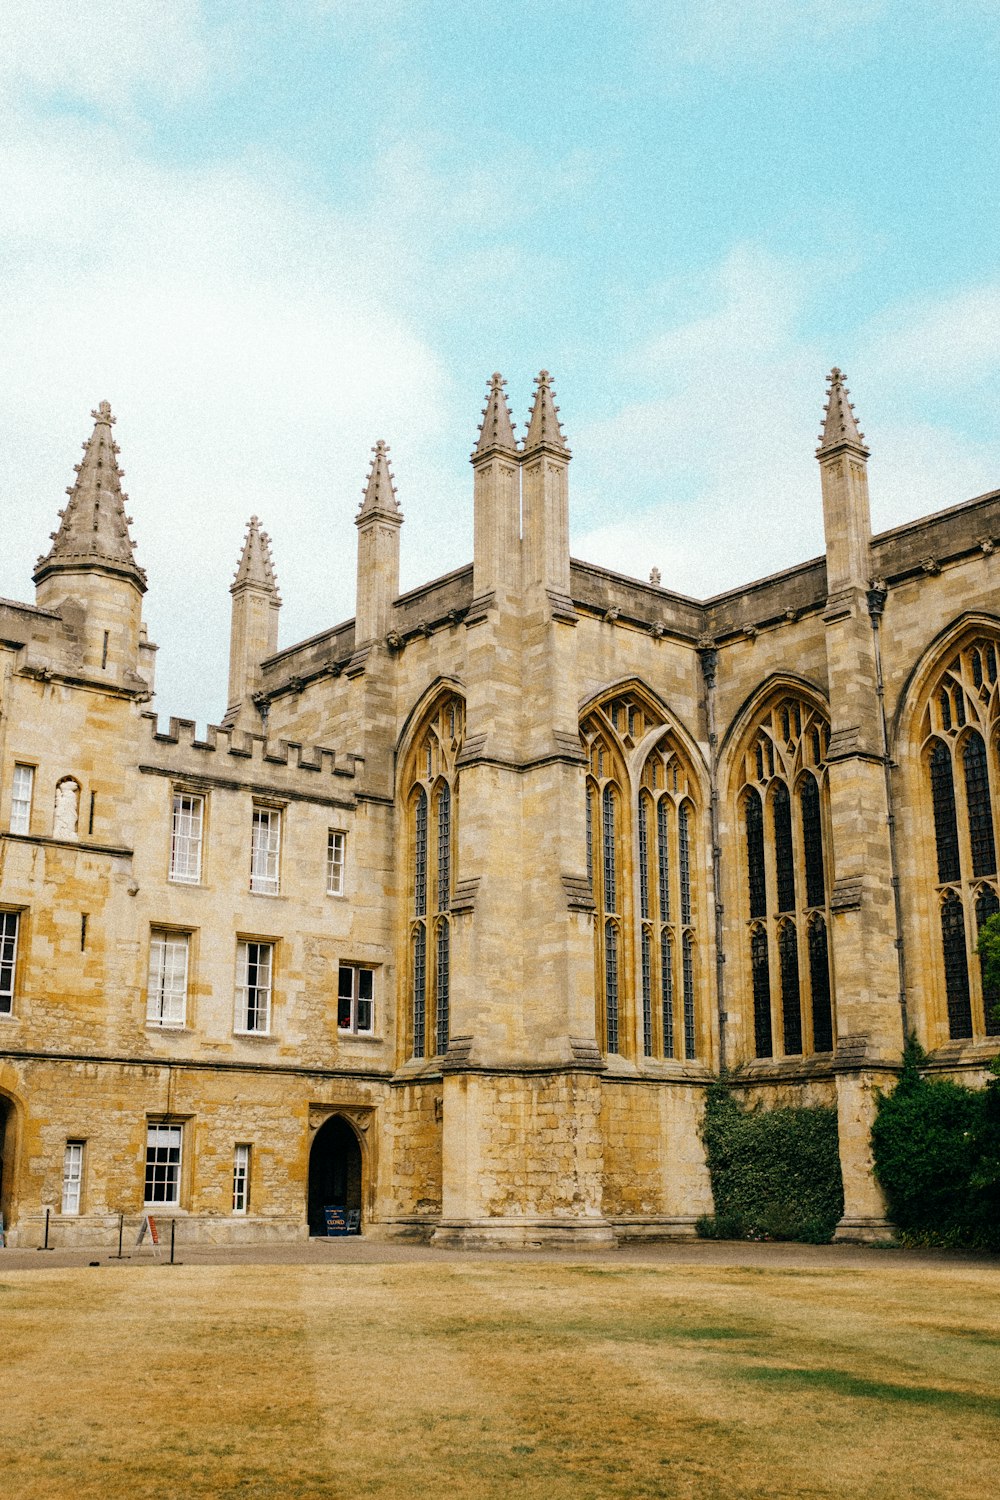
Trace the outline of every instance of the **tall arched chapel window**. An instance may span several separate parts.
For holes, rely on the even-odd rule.
[[[464,706],[461,699],[451,694],[439,701],[416,736],[410,754],[404,792],[408,821],[408,947],[410,1051],[414,1057],[441,1055],[447,1050],[450,1028],[452,926],[451,905],[454,882],[457,782],[455,764],[464,738]]]
[[[929,695],[921,723],[921,742],[926,792],[934,838],[934,867],[931,873],[937,896],[936,934],[949,1037],[956,1041],[1000,1034],[1000,1021],[994,1013],[1000,997],[985,995],[976,951],[979,927],[1000,908],[997,855],[1000,784],[998,678],[998,643],[983,636],[967,645],[950,660]]]
[[[828,722],[818,710],[800,698],[788,697],[776,700],[760,717],[738,769],[738,803],[743,844],[744,898],[754,1051],[757,1057],[831,1051],[833,1047],[832,991],[829,962],[829,886],[826,826]]]
[[[587,755],[587,867],[595,902],[595,969],[598,997],[598,1036],[606,1052],[637,1053],[644,1057],[692,1060],[704,1052],[701,942],[704,937],[704,902],[698,844],[695,782],[686,760],[662,716],[637,693],[621,693],[588,713],[580,729]]]

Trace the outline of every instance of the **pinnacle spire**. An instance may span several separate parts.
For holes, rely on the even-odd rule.
[[[256,587],[273,595],[277,603],[281,602],[270,549],[270,539],[267,533],[261,529],[258,517],[254,514],[249,520],[237,571],[230,589],[231,594],[244,587]]]
[[[401,522],[403,518],[397,500],[395,485],[388,458],[389,446],[382,440],[378,440],[371,451],[373,456],[363,496],[363,501],[356,518],[356,524],[360,525],[371,517],[376,516]]]
[[[506,382],[498,371],[491,376],[487,401],[483,411],[477,443],[472,455],[473,460],[495,449],[516,453],[517,447],[515,432],[508,403],[504,389]]]
[[[136,561],[129,529],[131,518],[124,512],[128,497],[121,487],[123,472],[116,461],[119,450],[111,435],[115,420],[108,402],[103,400],[91,414],[95,424],[91,437],[84,444],[83,462],[75,466],[76,480],[67,490],[68,503],[60,513],[60,526],[52,535],[52,545],[48,553],[39,557],[33,577],[36,584],[57,571],[87,571],[92,568],[104,569],[129,578],[145,593],[146,574]]]
[[[570,451],[565,441],[558,418],[558,407],[554,404],[550,373],[543,369],[536,379],[536,391],[523,450],[525,454],[545,446],[569,457]]]
[[[845,445],[851,445],[867,458],[870,452],[865,445],[864,436],[859,430],[845,382],[846,376],[838,367],[834,367],[829,376],[829,386],[823,431],[819,437],[820,446],[817,450],[817,457]]]

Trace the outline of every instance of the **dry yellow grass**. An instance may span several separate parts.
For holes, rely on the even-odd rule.
[[[4,1493],[26,1500],[191,1497],[456,1497],[588,1500],[592,1497],[835,1497],[839,1500],[982,1497],[996,1494],[1000,1440],[1000,1326],[996,1275],[978,1268],[907,1266],[891,1258],[869,1270],[571,1265],[523,1261],[351,1266],[117,1267],[0,1274],[0,1469]]]

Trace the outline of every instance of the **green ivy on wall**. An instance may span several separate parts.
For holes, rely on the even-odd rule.
[[[697,1232],[705,1238],[794,1240],[815,1243],[828,1243],[843,1212],[844,1198],[838,1146],[837,1115],[835,1107],[744,1108],[728,1085],[720,1081],[709,1087],[702,1129],[716,1212],[697,1221]]]

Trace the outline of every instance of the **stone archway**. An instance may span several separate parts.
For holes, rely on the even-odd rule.
[[[349,1210],[362,1211],[363,1193],[362,1151],[357,1135],[351,1124],[341,1115],[335,1114],[330,1116],[316,1132],[310,1150],[308,1184],[308,1215],[309,1233],[313,1236],[325,1234],[324,1208],[337,1204]]]
[[[14,1215],[14,1191],[15,1187],[14,1158],[16,1131],[16,1111],[14,1100],[0,1091],[0,1213],[2,1217],[4,1232],[9,1231]]]

